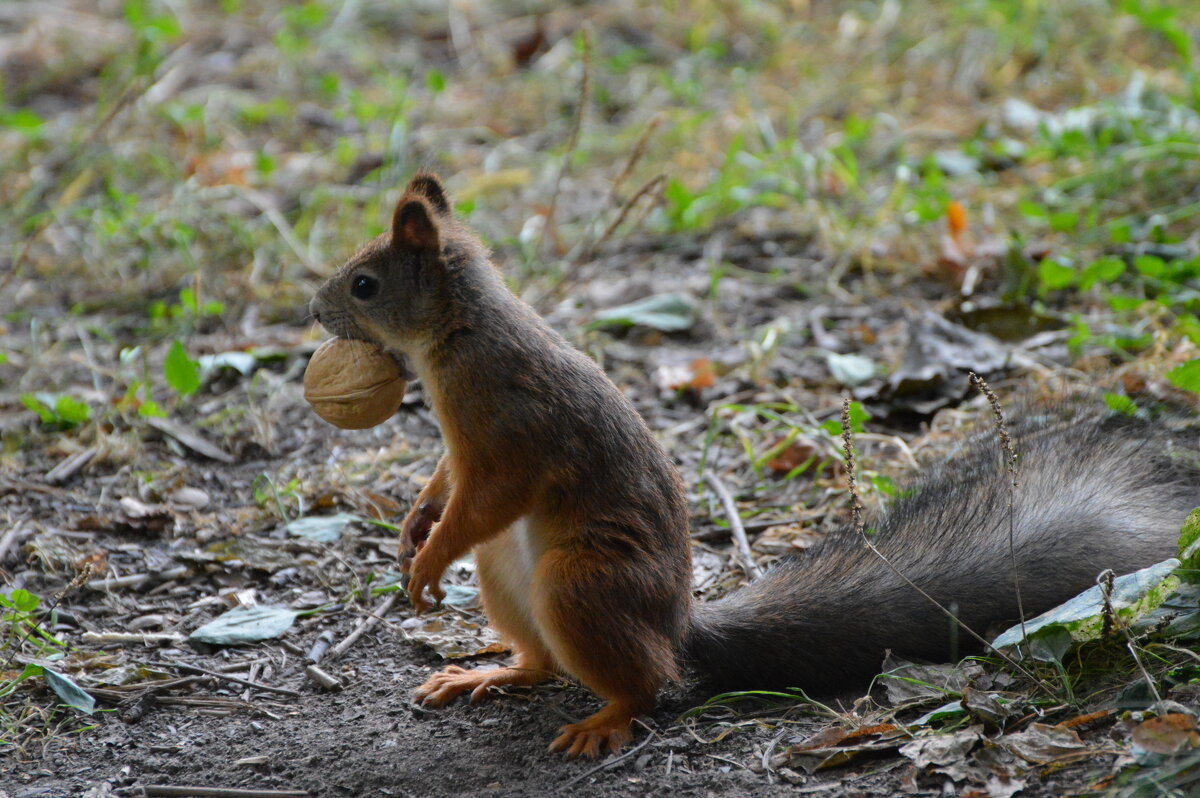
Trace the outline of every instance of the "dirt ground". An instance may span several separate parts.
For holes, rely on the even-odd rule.
[[[67,710],[41,735],[25,736],[3,766],[2,784],[9,797],[121,794],[131,786],[160,784],[302,790],[321,796],[502,794],[677,795],[714,796],[796,794],[942,794],[944,778],[916,776],[912,763],[892,752],[810,775],[770,762],[785,748],[806,739],[830,721],[802,705],[715,709],[683,722],[679,718],[707,697],[693,685],[673,688],[637,735],[633,750],[598,763],[566,761],[545,751],[558,726],[591,713],[598,701],[584,689],[564,682],[497,697],[473,708],[460,701],[438,712],[416,707],[408,694],[445,660],[407,635],[411,612],[403,598],[342,658],[322,664],[345,688],[332,693],[304,678],[305,653],[324,631],[341,641],[370,612],[345,596],[367,575],[394,568],[389,532],[357,522],[334,544],[321,544],[286,536],[276,509],[296,496],[254,499],[264,477],[307,498],[306,516],[340,509],[397,520],[431,470],[438,449],[436,424],[415,390],[393,421],[373,430],[346,433],[317,420],[300,397],[299,368],[312,348],[305,327],[288,327],[271,333],[296,348],[258,373],[269,394],[255,397],[256,379],[214,377],[181,424],[188,425],[221,404],[258,403],[259,418],[244,416],[203,434],[231,455],[229,464],[202,457],[169,435],[149,436],[117,466],[112,451],[58,485],[47,482],[53,447],[28,447],[24,465],[1,482],[7,512],[32,521],[12,584],[48,596],[63,590],[69,563],[94,562],[111,576],[150,574],[139,586],[111,587],[101,579],[64,597],[54,631],[77,648],[81,684],[103,684],[107,673],[134,666],[143,690],[150,679],[187,675],[171,663],[203,667],[297,693],[286,696],[205,678],[162,692],[162,702],[144,691],[103,701],[92,719]],[[781,318],[827,317],[830,337],[869,337],[877,343],[855,346],[883,360],[897,360],[906,341],[904,308],[923,301],[918,295],[874,305],[870,313],[755,283],[765,257],[816,261],[804,241],[730,236],[730,251],[746,272],[723,282],[714,313],[683,336],[637,331],[606,341],[607,366],[639,405],[678,461],[692,493],[698,582],[710,596],[739,581],[718,507],[695,487],[708,417],[685,393],[667,401],[651,381],[658,358],[686,362],[697,352],[738,352],[733,331]],[[324,610],[299,620],[283,639],[239,646],[104,644],[88,641],[82,633],[139,629],[187,634],[228,607],[233,598]],[[707,279],[701,261],[671,241],[648,242],[596,262],[596,271],[619,275],[605,290],[644,292],[669,272],[672,287]],[[758,484],[754,500],[785,524],[797,509],[796,498],[822,493],[826,480],[758,478],[742,464],[742,452],[725,442],[707,460],[741,496]],[[1102,777],[1113,756],[1096,752],[1091,759],[1033,772],[1023,795],[1054,795]],[[894,442],[864,440],[864,468],[903,475]],[[773,396],[730,375],[704,389],[706,402]],[[804,347],[784,347],[769,368],[804,374],[824,368]],[[937,455],[955,436],[895,427],[914,443],[920,460]],[[819,700],[853,717],[862,689]],[[180,487],[202,491],[208,500],[201,508],[181,503]],[[836,408],[838,392],[806,397],[807,407]],[[209,342],[214,352],[237,348],[239,340],[215,334]],[[557,310],[560,320],[594,312],[586,305]],[[585,347],[591,339],[568,323],[563,329]],[[53,705],[45,688],[32,692],[34,704]],[[761,524],[752,527],[757,547],[767,542]],[[819,528],[845,511],[834,503]]]

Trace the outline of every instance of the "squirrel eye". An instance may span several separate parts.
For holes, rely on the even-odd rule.
[[[354,298],[361,300],[367,300],[373,297],[378,291],[379,285],[378,280],[366,275],[359,275],[353,279],[351,287],[351,293]]]

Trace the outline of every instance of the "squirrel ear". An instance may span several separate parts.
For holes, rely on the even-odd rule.
[[[450,213],[450,205],[444,187],[436,176],[430,173],[421,172],[415,175],[411,180],[405,192],[417,194],[428,200],[436,214],[444,216]]]
[[[429,205],[422,199],[406,194],[398,204],[393,218],[392,243],[394,247],[437,252],[440,248],[439,235],[437,225],[431,217]]]

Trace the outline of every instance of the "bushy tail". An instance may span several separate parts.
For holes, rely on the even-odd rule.
[[[1126,418],[1082,417],[1068,422],[1026,413],[1013,430],[1020,459],[1020,480],[1013,521],[1017,565],[1026,616],[1037,615],[1089,587],[1104,568],[1125,574],[1172,556],[1185,515],[1200,504],[1200,449],[1194,429],[1169,435],[1153,424]],[[684,650],[693,667],[725,690],[796,686],[811,691],[864,681],[879,671],[886,648],[905,656],[939,661],[978,649],[942,612],[902,581],[846,527],[803,554],[784,561],[759,580],[724,599],[695,607]],[[867,525],[876,546],[896,568],[981,635],[993,624],[1019,618],[1009,550],[1008,479],[994,434],[983,434]]]

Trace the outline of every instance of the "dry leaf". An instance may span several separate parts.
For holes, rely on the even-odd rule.
[[[1161,754],[1170,754],[1200,745],[1200,736],[1197,732],[1195,717],[1180,713],[1173,713],[1157,717],[1149,718],[1133,728],[1131,736],[1135,745],[1144,751]]]

